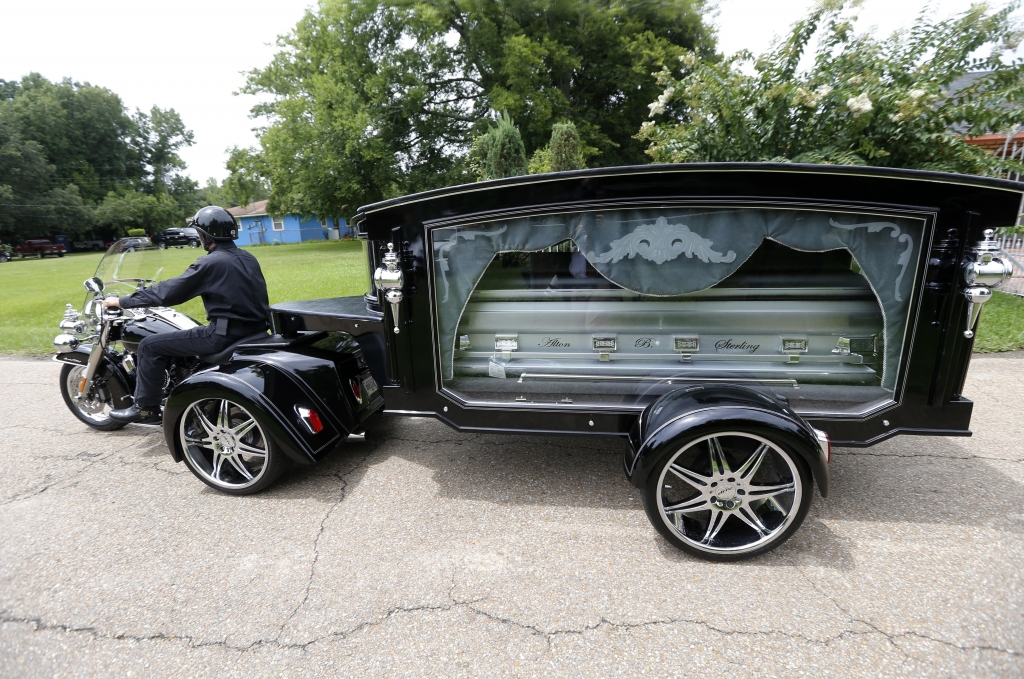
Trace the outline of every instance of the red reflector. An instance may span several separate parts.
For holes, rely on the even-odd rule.
[[[300,406],[295,406],[296,411],[302,422],[310,433],[316,434],[323,430],[324,426],[317,412],[313,410]]]
[[[323,425],[319,416],[317,412],[313,410],[309,410],[308,420],[310,425],[312,429],[313,433],[318,433],[323,430]]]
[[[360,387],[358,382],[354,379],[349,379],[350,387],[358,404],[363,404],[363,399]]]

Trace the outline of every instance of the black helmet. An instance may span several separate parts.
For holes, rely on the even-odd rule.
[[[222,207],[214,206],[210,206],[200,209],[188,224],[215,241],[227,241],[234,240],[237,236],[238,230],[237,225],[232,215]]]

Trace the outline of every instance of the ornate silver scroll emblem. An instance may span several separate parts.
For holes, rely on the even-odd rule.
[[[897,265],[902,268],[895,281],[895,288],[894,295],[896,301],[903,301],[900,289],[902,279],[907,269],[914,246],[912,237],[908,234],[902,233],[900,227],[894,223],[880,222],[846,225],[838,223],[830,218],[830,224],[834,227],[850,231],[860,228],[867,228],[868,233],[875,233],[887,228],[892,230],[891,237],[898,238],[899,242],[908,244],[906,248],[897,259]]]
[[[456,231],[448,240],[433,244],[437,254],[436,261],[438,270],[441,274],[443,284],[445,291],[444,298],[440,301],[443,303],[447,302],[449,294],[449,285],[446,274],[449,270],[448,257],[449,251],[457,244],[459,238],[469,241],[475,240],[477,236],[490,237],[492,240],[509,229],[506,225],[497,230],[489,232],[479,231]]]
[[[615,263],[627,257],[632,258],[637,255],[658,265],[684,254],[689,258],[696,257],[705,263],[728,263],[735,260],[735,252],[729,251],[724,255],[712,249],[713,242],[690,230],[685,224],[668,224],[666,217],[659,217],[654,224],[642,224],[631,233],[610,243],[610,251],[597,255],[590,251],[587,256],[590,261],[598,263]]]

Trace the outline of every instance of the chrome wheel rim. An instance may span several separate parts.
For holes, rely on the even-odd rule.
[[[691,547],[707,553],[735,554],[753,551],[777,539],[795,520],[803,494],[802,481],[796,464],[790,455],[769,440],[744,432],[724,432],[697,439],[675,453],[663,469],[658,481],[657,502],[661,518],[672,532]]]
[[[182,416],[179,427],[179,437],[185,455],[189,458],[192,468],[211,484],[228,489],[243,489],[256,483],[264,474],[268,460],[269,448],[267,439],[259,424],[251,414],[240,405],[225,399],[207,399],[190,404]]]
[[[85,366],[76,366],[68,372],[65,386],[71,402],[76,410],[84,417],[99,424],[103,424],[109,421],[109,413],[111,409],[111,403],[98,400],[95,385],[90,392],[81,399],[75,399],[86,370]]]

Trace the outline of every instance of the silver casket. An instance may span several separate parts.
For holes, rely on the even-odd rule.
[[[435,231],[437,315],[445,388],[470,402],[566,403],[602,405],[644,404],[662,393],[689,383],[737,383],[768,388],[790,400],[797,412],[858,412],[891,399],[914,278],[907,270],[920,245],[921,224],[904,218],[879,221],[876,215],[789,210],[680,208],[656,210],[622,210],[531,217]]]

